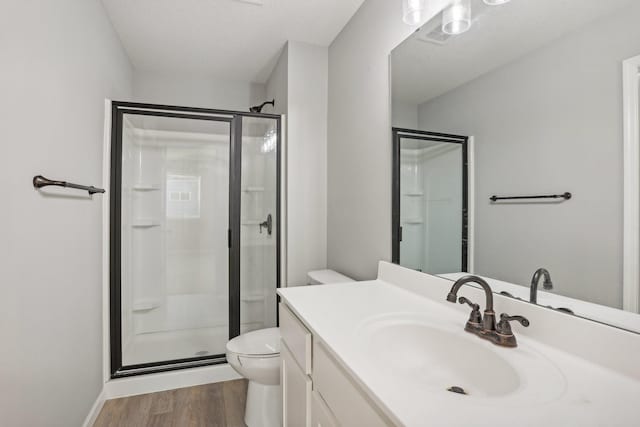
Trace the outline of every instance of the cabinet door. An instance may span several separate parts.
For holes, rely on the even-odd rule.
[[[311,427],[338,427],[337,422],[322,398],[318,393],[314,391],[312,395],[311,412]]]
[[[305,374],[311,375],[312,335],[304,325],[290,309],[284,304],[280,302],[280,329],[282,340],[287,346],[291,354],[295,360],[302,369]]]
[[[314,392],[318,392],[339,424],[346,426],[371,427],[386,427],[394,425],[376,406],[369,398],[355,383],[351,376],[344,371],[319,341],[314,340],[313,353],[313,380]]]
[[[281,346],[281,381],[283,393],[283,423],[284,427],[311,427],[310,415],[312,383],[310,378],[306,375],[294,359],[286,344],[283,342]]]

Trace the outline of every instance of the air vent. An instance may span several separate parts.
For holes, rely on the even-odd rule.
[[[443,12],[440,12],[414,33],[414,37],[418,40],[439,45],[444,45],[448,43],[452,37],[460,37],[460,35],[456,36],[447,34],[442,31],[442,18]],[[498,13],[500,8],[488,6],[481,0],[472,0],[473,19],[472,20],[474,26],[477,25],[483,15],[491,13]]]
[[[238,2],[250,4],[259,6],[263,6],[264,3],[263,0],[234,0]]]
[[[441,26],[441,14],[438,14],[415,33],[415,38],[421,41],[426,42],[433,43],[439,45],[445,45],[452,36],[443,32]]]
[[[428,33],[421,34],[418,38],[422,41],[433,43],[440,45],[444,45],[452,36],[443,32],[440,27],[439,27]]]

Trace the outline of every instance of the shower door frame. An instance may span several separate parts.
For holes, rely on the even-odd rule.
[[[240,334],[240,287],[242,164],[243,117],[275,119],[277,133],[276,150],[276,288],[280,288],[281,270],[281,189],[282,117],[275,114],[243,112],[238,111],[140,103],[113,101],[111,113],[111,161],[109,214],[110,218],[109,240],[109,257],[110,261],[109,282],[110,375],[111,379],[196,367],[227,363],[225,354],[212,355],[145,363],[132,365],[123,365],[122,360],[121,239],[122,161],[122,136],[124,114],[136,114],[148,116],[205,120],[229,123],[230,144],[229,149],[229,222],[228,226],[229,276],[229,340]],[[278,305],[275,301],[276,319],[278,319]]]
[[[469,166],[469,147],[470,137],[466,136],[395,127],[392,127],[392,240],[392,263],[400,265],[400,244],[402,240],[401,207],[401,138],[458,144],[462,147],[462,208],[461,217],[462,221],[461,228],[462,232],[460,245],[461,249],[460,259],[462,272],[469,272],[470,260],[469,236],[470,232],[469,219],[469,191],[470,187]]]

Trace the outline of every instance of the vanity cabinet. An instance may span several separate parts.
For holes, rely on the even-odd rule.
[[[311,378],[305,374],[295,361],[285,343],[281,347],[281,379],[283,398],[283,422],[284,426],[310,426],[311,394],[312,393]]]
[[[380,427],[393,425],[360,388],[329,352],[319,338],[315,337],[286,305],[280,303],[280,326],[282,339],[281,358],[281,381],[283,392],[283,423],[285,427],[348,427],[353,426]]]
[[[311,427],[338,427],[338,424],[335,418],[326,404],[323,400],[319,393],[314,391],[312,393],[311,416]]]

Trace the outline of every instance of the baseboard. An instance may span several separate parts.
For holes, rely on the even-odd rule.
[[[105,385],[103,392],[103,400],[156,392],[199,385],[233,380],[242,378],[230,365],[226,364],[217,365],[145,375],[123,378],[108,381]]]
[[[105,399],[104,388],[99,394],[96,399],[92,407],[83,424],[83,427],[91,427],[95,422],[101,410],[104,405]]]

